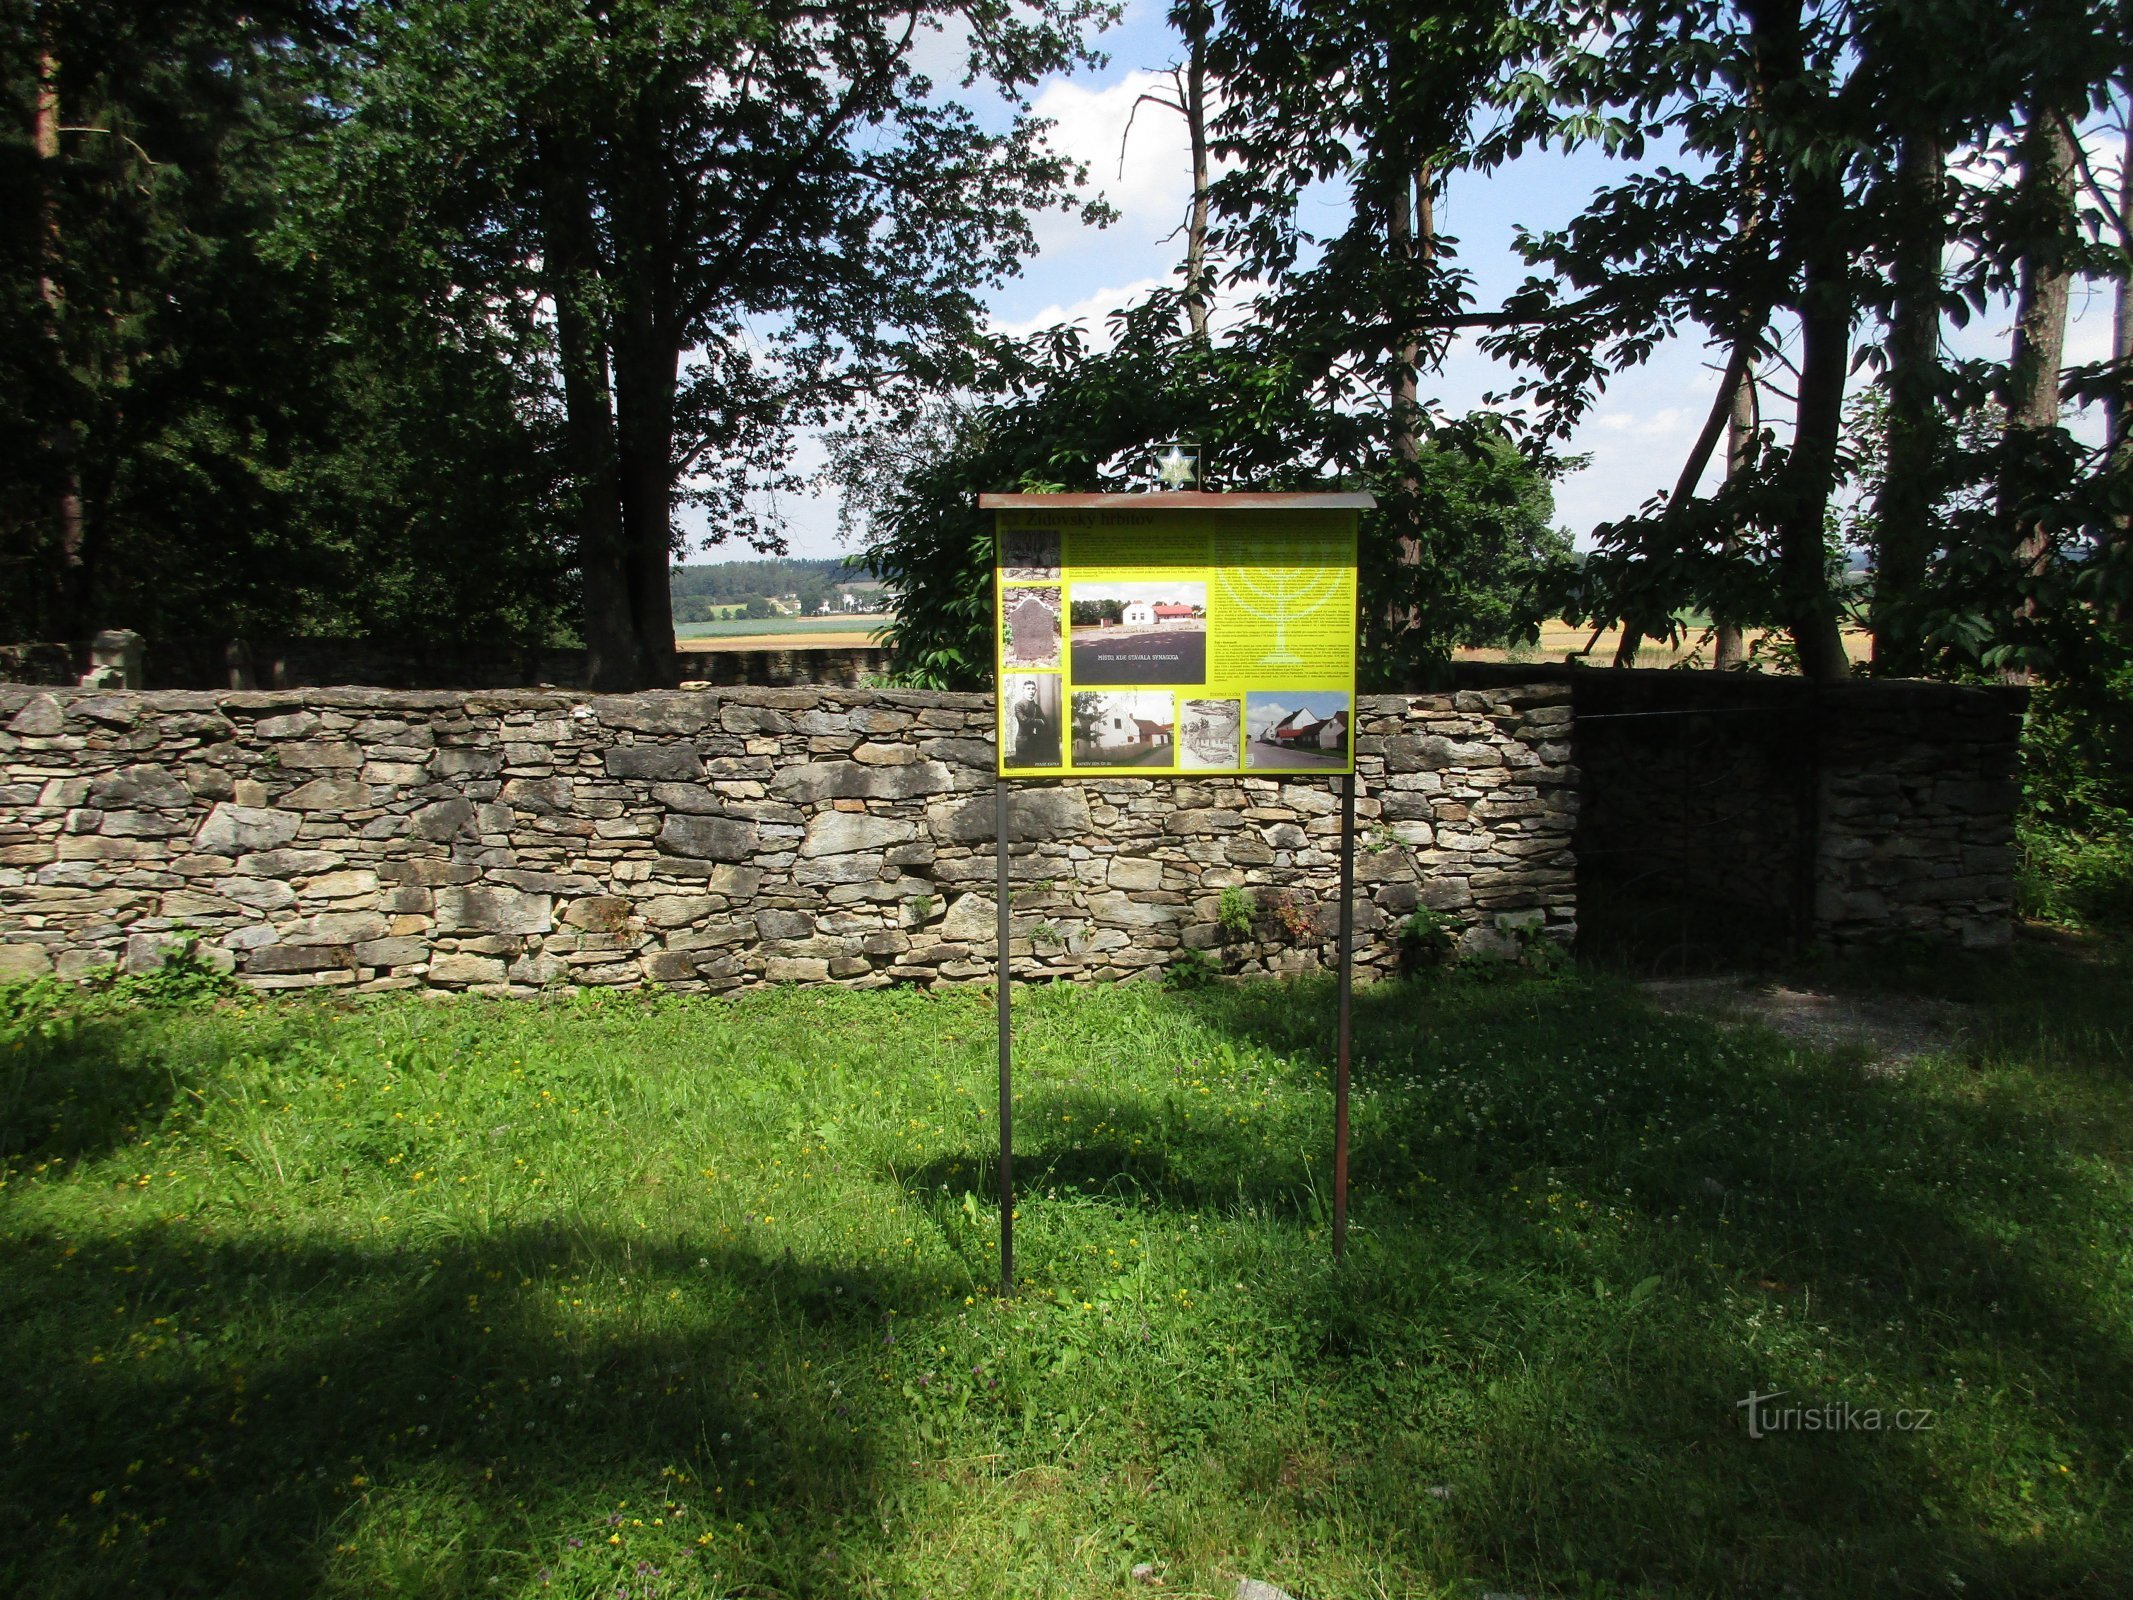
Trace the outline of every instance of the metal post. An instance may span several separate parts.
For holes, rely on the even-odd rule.
[[[1353,891],[1356,775],[1351,771],[1340,778],[1341,798],[1338,959],[1339,978],[1335,1094],[1335,1130],[1333,1216],[1333,1255],[1337,1261],[1344,1256],[1347,1226],[1347,1209],[1353,944]]]
[[[999,1101],[1000,1294],[1004,1297],[1013,1293],[1013,1234],[1014,1196],[1012,1166],[1011,987],[1010,946],[1011,937],[1010,852],[1010,793],[1008,781],[996,778],[996,965]]]

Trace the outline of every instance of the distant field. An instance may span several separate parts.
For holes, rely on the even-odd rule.
[[[678,626],[677,639],[687,646],[702,650],[749,650],[805,648],[861,648],[880,645],[879,633],[893,619],[887,614],[854,614],[825,617],[784,617],[750,621],[739,618]],[[1557,619],[1543,625],[1539,644],[1519,650],[1468,649],[1455,652],[1459,659],[1478,661],[1560,662],[1567,654],[1584,650],[1591,631]],[[1692,629],[1679,649],[1666,649],[1646,642],[1637,660],[1640,666],[1668,668],[1699,652],[1703,664],[1709,665],[1710,646],[1701,627]],[[1587,659],[1600,666],[1612,661],[1620,630],[1610,630],[1593,646]],[[1846,646],[1854,662],[1867,660],[1871,647],[1870,637],[1860,630],[1846,633]],[[1762,634],[1751,632],[1751,641]]]
[[[1556,619],[1542,625],[1539,644],[1518,650],[1488,649],[1463,649],[1455,652],[1457,659],[1479,661],[1561,662],[1567,654],[1584,651],[1592,630]],[[1710,665],[1711,645],[1702,626],[1693,626],[1676,649],[1667,649],[1646,640],[1638,656],[1639,667],[1670,667],[1698,654],[1702,665]],[[1586,658],[1595,665],[1610,664],[1620,639],[1620,629],[1612,629],[1603,633]],[[1871,638],[1864,630],[1845,633],[1846,650],[1854,663],[1867,660],[1871,651]],[[1751,644],[1769,630],[1751,630],[1748,636]]]
[[[887,614],[849,614],[825,617],[777,617],[758,621],[734,620],[683,625],[677,629],[677,641],[701,650],[743,650],[812,647],[864,647],[879,644],[878,633],[892,620]]]

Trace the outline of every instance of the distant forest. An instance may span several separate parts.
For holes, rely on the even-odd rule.
[[[876,589],[880,586],[863,568],[851,566],[842,557],[818,559],[785,558],[678,566],[669,570],[674,619],[678,625],[710,620],[719,608],[743,604],[752,618],[772,615],[771,599],[796,594],[802,615],[814,613],[822,601],[847,588]]]

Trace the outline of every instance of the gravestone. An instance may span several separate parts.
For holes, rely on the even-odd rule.
[[[1034,593],[1019,600],[1008,617],[1013,658],[1018,664],[1047,665],[1057,663],[1060,645],[1060,622],[1058,612]]]

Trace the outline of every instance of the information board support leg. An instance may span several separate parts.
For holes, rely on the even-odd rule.
[[[1012,1160],[1011,995],[1010,792],[1008,781],[996,778],[996,965],[999,1103],[1000,1294],[1005,1297],[1013,1293],[1013,1235],[1014,1199]]]
[[[1338,1261],[1344,1256],[1346,1239],[1349,1142],[1349,1109],[1352,1003],[1355,800],[1356,778],[1352,771],[1340,778],[1341,808],[1339,892],[1337,1037],[1335,1088],[1335,1140],[1333,1186],[1333,1256]]]

